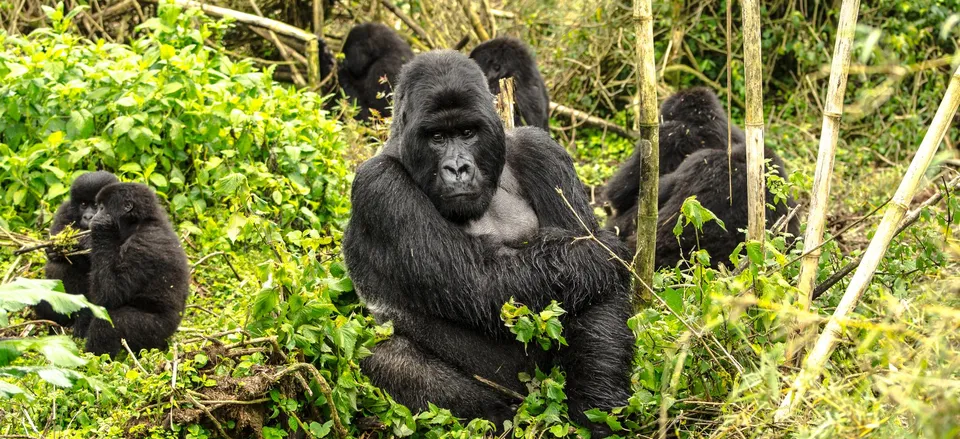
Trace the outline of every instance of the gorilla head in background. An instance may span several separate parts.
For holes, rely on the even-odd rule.
[[[527,45],[521,40],[510,37],[500,37],[486,41],[474,48],[469,55],[481,68],[487,79],[490,91],[495,95],[500,93],[499,80],[510,77],[514,78],[516,107],[515,126],[533,126],[549,131],[549,95],[533,54]]]
[[[62,205],[55,218],[60,218],[63,213],[64,224],[57,224],[53,226],[61,225],[57,231],[51,230],[51,235],[59,232],[65,225],[73,223],[79,230],[88,230],[90,221],[96,212],[95,197],[103,187],[119,181],[115,175],[106,171],[97,171],[84,174],[78,177],[70,187],[70,200]],[[54,223],[59,223],[56,219]]]
[[[367,120],[371,115],[371,109],[377,110],[384,118],[390,116],[387,96],[396,80],[402,65],[413,57],[413,53],[409,45],[392,29],[381,23],[363,23],[352,28],[345,39],[343,46],[344,59],[338,71],[338,82],[348,97],[356,100],[360,110],[356,117],[361,120]],[[382,76],[387,78],[387,83],[381,83]]]
[[[422,54],[417,68],[404,69],[395,95],[395,115],[391,132],[391,143],[385,152],[397,157],[421,189],[430,199],[444,217],[456,223],[479,219],[487,210],[497,190],[499,181],[506,162],[506,141],[503,126],[492,104],[493,96],[487,88],[482,86],[485,82],[483,75],[475,66],[461,62],[462,56],[453,51],[446,50]],[[456,87],[441,87],[436,84],[456,84]]]

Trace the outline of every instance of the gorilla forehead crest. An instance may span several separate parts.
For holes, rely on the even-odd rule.
[[[422,109],[428,111],[436,111],[456,107],[468,107],[489,110],[495,113],[493,105],[493,98],[486,85],[486,78],[477,64],[459,52],[448,50],[438,50],[419,55],[403,67],[396,89],[395,107],[401,111],[412,110],[406,106],[419,104],[428,101],[432,107]]]
[[[100,189],[108,185],[119,181],[115,175],[109,172],[103,171],[98,171],[84,174],[78,177],[71,186],[70,195],[72,200],[94,200]]]

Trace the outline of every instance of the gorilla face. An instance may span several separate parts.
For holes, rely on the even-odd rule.
[[[103,188],[96,197],[97,212],[90,221],[91,228],[96,232],[118,233],[121,241],[126,240],[135,230],[138,223],[158,219],[162,214],[156,196],[150,188],[144,185],[136,183],[114,183]]]
[[[444,217],[454,222],[461,223],[481,217],[487,209],[496,190],[505,162],[505,134],[493,104],[493,97],[488,90],[485,78],[478,66],[463,55],[453,51],[438,51],[420,55],[403,68],[396,92],[395,114],[392,138],[400,139],[400,159],[406,169]]]
[[[73,220],[81,231],[90,229],[90,222],[96,212],[96,206],[95,199],[100,189],[110,184],[115,183],[119,180],[113,174],[105,171],[98,171],[84,174],[78,177],[71,186],[70,193],[70,202],[75,210],[72,214]]]

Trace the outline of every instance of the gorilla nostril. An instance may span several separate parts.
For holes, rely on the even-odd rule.
[[[458,176],[468,176],[472,175],[473,171],[472,167],[468,164],[463,164],[456,171]]]

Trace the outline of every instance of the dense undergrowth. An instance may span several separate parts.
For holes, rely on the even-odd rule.
[[[14,256],[11,248],[0,249],[0,324],[0,414],[0,437],[291,437],[362,436],[473,437],[494,431],[487,421],[458,420],[439,407],[418,415],[397,404],[360,373],[359,360],[392,329],[375,325],[359,304],[339,253],[339,239],[349,211],[348,186],[358,147],[346,143],[352,123],[333,120],[323,109],[321,96],[277,83],[250,62],[230,58],[216,47],[228,25],[164,4],[129,46],[84,40],[71,30],[75,15],[60,8],[48,10],[49,25],[26,36],[0,33],[0,228],[40,238],[77,173],[102,168],[153,187],[165,203],[194,267],[192,293],[182,325],[169,350],[111,359],[78,353],[73,339],[48,336],[13,299],[15,278],[42,278],[43,252]],[[626,438],[677,434],[686,437],[956,437],[960,432],[960,311],[956,237],[960,202],[952,194],[895,241],[822,380],[789,423],[774,424],[771,416],[796,369],[784,360],[791,336],[787,328],[797,319],[820,322],[839,300],[840,287],[821,297],[817,315],[795,312],[796,250],[775,238],[765,250],[749,246],[741,254],[753,262],[746,271],[714,270],[695,264],[656,275],[656,299],[628,321],[638,338],[632,397],[626,407],[591,416]],[[928,71],[926,81],[909,83],[914,95],[894,93],[891,114],[864,116],[842,145],[838,178],[859,177],[837,185],[841,212],[868,213],[886,200],[944,87],[944,76]],[[797,168],[788,188],[804,193],[812,174],[812,104],[802,89],[787,97],[772,92],[769,142]],[[529,392],[512,425],[511,436],[533,438],[577,435],[566,414],[561,370],[529,376]],[[587,129],[569,144],[584,182],[599,186],[631,149],[629,141]],[[868,217],[864,227],[825,245],[820,280],[850,261],[875,221]],[[548,327],[560,311],[506,309],[505,315],[523,337],[547,344],[556,331],[537,332],[533,321]],[[825,62],[824,46],[833,34],[823,33],[818,44],[802,38],[778,53],[807,72]],[[894,32],[921,26],[915,34],[904,33],[904,42],[943,51],[925,19],[904,24],[896,19],[881,25]],[[707,46],[724,37],[708,21],[693,35]],[[893,57],[890,46],[866,47],[859,52]],[[888,121],[911,101],[914,108],[893,127]],[[622,107],[609,113],[624,126],[630,117]],[[874,174],[877,154],[894,164]],[[876,14],[902,3],[881,2]],[[682,86],[689,80],[667,77],[668,82]],[[41,294],[51,286],[29,284]],[[946,149],[939,163],[956,153]]]

